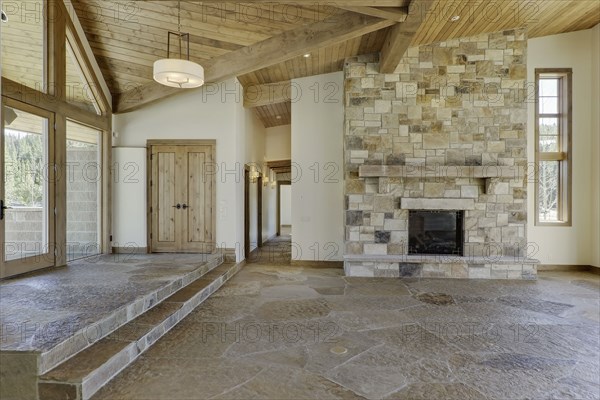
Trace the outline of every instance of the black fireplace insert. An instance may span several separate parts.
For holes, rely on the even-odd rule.
[[[462,256],[464,244],[463,221],[463,211],[421,210],[411,210],[409,213],[409,222],[408,226],[409,234],[409,254],[437,254],[444,255],[446,254]]]

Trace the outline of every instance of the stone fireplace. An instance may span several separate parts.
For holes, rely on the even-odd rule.
[[[526,236],[526,146],[527,99],[526,82],[526,34],[524,30],[511,30],[410,48],[394,74],[379,74],[378,55],[361,56],[347,60],[345,67],[345,273],[352,276],[536,279],[536,261],[529,258]]]

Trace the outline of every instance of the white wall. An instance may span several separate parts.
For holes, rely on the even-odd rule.
[[[112,196],[113,240],[112,247],[146,247],[147,238],[146,229],[146,208],[139,205],[146,203],[146,161],[147,153],[145,148],[120,148],[112,148],[113,180]],[[127,221],[136,221],[136,223],[124,223]]]
[[[277,211],[277,191],[276,186],[273,188],[270,182],[268,186],[263,188],[263,233],[262,238],[264,242],[272,238],[276,235],[277,229],[276,223],[277,223],[276,213]]]
[[[243,132],[236,124],[236,109],[241,106],[241,91],[234,92],[236,85],[236,80],[230,80],[223,83],[219,91],[213,86],[208,86],[202,89],[188,91],[147,106],[135,111],[113,116],[113,130],[118,135],[113,142],[113,146],[128,147],[145,147],[147,139],[216,139],[216,161],[220,172],[217,178],[216,192],[217,204],[217,220],[216,235],[217,243],[220,247],[233,248],[239,243],[238,227],[240,220],[243,228],[243,214],[240,214],[240,200],[243,211],[243,177],[238,160],[242,159],[238,151],[239,137]],[[121,229],[123,223],[136,228],[135,234],[145,238],[145,218],[129,215],[125,218],[115,220],[115,231]],[[145,210],[146,205],[144,192],[144,203],[137,205]],[[226,95],[225,88],[233,92]],[[144,240],[140,247],[148,245]],[[243,229],[241,235],[243,241]]]
[[[198,90],[191,90],[129,113],[114,115],[113,120],[113,131],[117,133],[112,146],[125,147],[145,147],[148,139],[216,139],[216,160],[219,170],[216,181],[217,211],[216,244],[223,248],[235,248],[238,261],[244,259],[244,186],[243,173],[245,164],[255,164],[260,171],[265,158],[266,130],[253,111],[243,107],[243,90],[236,80],[232,79],[217,85],[210,85]],[[257,199],[258,190],[263,190],[263,231],[261,235],[264,241],[276,233],[276,190],[270,187],[259,187],[255,182],[250,189],[250,234],[251,250],[255,248],[259,239],[257,229],[258,220]],[[141,247],[146,247],[146,199],[145,186],[128,189],[129,195],[137,197],[136,205],[142,213],[127,213],[115,218],[113,232],[127,232],[127,237],[135,237]],[[146,178],[146,165],[140,167],[144,183]],[[115,196],[127,195],[117,186]]]
[[[292,200],[291,185],[280,185],[280,224],[283,225],[288,225],[288,226],[292,224],[292,211],[291,206]]]
[[[292,183],[292,235],[294,244],[292,257],[297,260],[343,260],[343,125],[344,121],[343,98],[343,72],[293,79],[293,84],[301,90],[301,95],[298,101],[292,103],[292,160],[301,170],[301,176],[296,176]]]
[[[599,131],[592,126],[593,115],[598,113],[598,99],[599,95],[597,83],[595,89],[591,83],[595,77],[592,69],[593,49],[597,53],[599,47],[593,48],[593,30],[581,31],[533,39],[529,40],[528,59],[528,80],[534,82],[534,68],[573,68],[573,134],[572,205],[572,227],[535,227],[534,195],[535,187],[533,183],[529,184],[528,209],[529,216],[528,231],[528,241],[536,243],[539,247],[539,252],[534,256],[544,264],[591,265],[598,247],[600,240],[594,226],[598,224],[598,211],[593,211],[594,201],[594,190],[597,194],[600,178],[597,166],[594,170],[590,167],[598,156],[598,146],[593,147]],[[529,106],[528,137],[528,158],[534,161],[534,148],[535,104],[531,102]]]
[[[592,262],[593,266],[600,268],[600,110],[600,23],[592,29],[592,85],[595,96],[593,96],[591,104],[592,114],[593,143],[592,148],[593,169],[592,179],[590,184],[594,192],[593,206],[592,209],[594,213],[592,235],[592,247],[593,251]]]
[[[266,129],[265,154],[266,160],[273,161],[291,159],[291,125],[286,125],[269,128]]]
[[[291,125],[285,125],[276,127],[266,128],[265,133],[265,149],[264,160],[269,161],[284,160],[291,159]],[[277,231],[277,187],[270,184],[263,189],[263,241],[270,239],[276,235]],[[274,174],[269,178],[275,178]]]
[[[255,167],[259,172],[263,173],[263,161],[265,157],[265,128],[252,110],[243,108],[241,104],[236,104],[238,140],[238,147],[243,153],[242,159],[244,164],[249,164]],[[251,182],[249,187],[250,235],[250,252],[258,247],[259,237],[257,230],[258,220],[258,190],[264,191],[264,187],[259,187],[257,182],[253,183]],[[276,204],[273,204],[269,196],[265,196],[263,191],[263,215],[261,239],[265,236],[265,230],[268,230],[270,219],[274,218],[273,213],[268,211],[272,208],[276,208]],[[241,238],[238,238],[242,249],[244,248],[243,243],[243,222],[242,220],[241,230],[242,234]],[[242,197],[242,207],[239,214],[243,216],[244,210]],[[264,210],[265,204],[267,208],[267,213],[265,214]]]

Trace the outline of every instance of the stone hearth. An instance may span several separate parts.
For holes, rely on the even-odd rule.
[[[379,74],[378,55],[361,56],[347,60],[345,68],[345,152],[346,236],[345,269],[347,276],[361,276],[535,279],[537,261],[529,258],[534,248],[526,241],[526,166],[526,31],[512,30],[410,48],[394,74]],[[453,210],[464,212],[463,228],[464,244],[463,255],[408,255],[408,210]]]

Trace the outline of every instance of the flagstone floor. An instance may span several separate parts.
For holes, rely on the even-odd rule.
[[[139,359],[98,393],[93,399],[459,399],[600,399],[600,276],[586,272],[541,272],[538,281],[498,281],[346,278],[341,269],[306,268],[258,259],[250,264]]]

